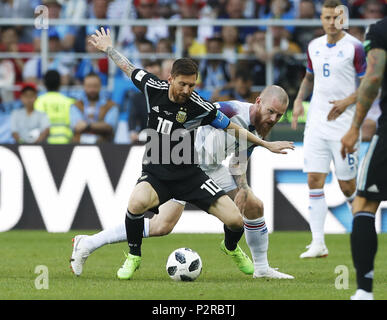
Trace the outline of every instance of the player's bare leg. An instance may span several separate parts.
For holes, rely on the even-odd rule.
[[[182,204],[173,200],[170,200],[159,207],[159,214],[155,215],[150,219],[148,219],[149,225],[149,237],[163,236],[168,234],[172,231],[179,220],[186,206]]]
[[[78,235],[73,238],[73,248],[72,255],[70,260],[71,264],[71,268],[74,274],[78,276],[82,274],[84,265],[88,256],[101,247],[108,244],[118,243],[127,241],[126,228],[124,223],[121,223],[116,226],[99,232],[91,236],[85,235]],[[143,237],[163,236],[170,233],[180,218],[185,206],[185,205],[175,200],[170,200],[159,207],[159,214],[155,214],[151,219],[145,218],[144,221],[144,232]]]
[[[308,250],[300,255],[300,258],[307,258],[326,257],[328,254],[328,250],[326,247],[324,237],[324,230],[325,220],[328,209],[325,198],[324,191],[324,186],[327,173],[308,172],[308,176],[309,198],[309,223],[312,234],[312,242],[310,246],[307,246]]]
[[[338,180],[339,185],[341,190],[345,196],[349,205],[351,206],[354,199],[355,199],[356,193],[356,178],[352,178],[354,179],[346,180]]]

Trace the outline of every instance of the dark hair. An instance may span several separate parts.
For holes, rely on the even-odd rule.
[[[87,74],[84,78],[85,81],[86,78],[93,77],[98,78],[100,81],[101,83],[101,79],[100,76],[96,73],[92,71],[91,72]]]
[[[36,95],[37,93],[37,92],[36,88],[35,88],[31,86],[25,86],[20,92],[21,95],[29,91],[31,91],[35,93]]]
[[[196,62],[193,59],[189,58],[180,58],[182,59],[177,59],[173,64],[171,71],[171,75],[172,77],[176,77],[180,75],[188,75],[186,76],[193,75],[198,75],[198,66]]]
[[[338,6],[342,5],[342,2],[339,0],[325,0],[323,4],[323,7],[328,8],[336,8]]]
[[[223,43],[223,38],[219,36],[213,36],[215,37],[211,37],[207,39],[207,42],[214,42]]]
[[[55,70],[48,70],[44,76],[44,84],[47,89],[47,91],[58,91],[60,87],[61,79],[59,72]]]
[[[251,81],[253,81],[253,78],[251,72],[248,70],[244,69],[240,68],[242,69],[237,69],[235,73],[235,79],[240,79],[244,82]]]
[[[158,60],[148,60],[144,62],[143,66],[146,70],[147,67],[153,66],[157,66],[161,67],[161,62]]]

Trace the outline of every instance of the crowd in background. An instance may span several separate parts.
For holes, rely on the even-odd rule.
[[[22,142],[27,143],[46,141],[50,143],[67,143],[71,142],[90,143],[101,141],[132,142],[138,140],[138,134],[146,125],[145,99],[119,69],[111,71],[106,57],[74,59],[71,54],[63,54],[49,59],[46,75],[41,72],[42,57],[26,58],[0,58],[0,143]],[[315,0],[91,0],[0,0],[0,18],[33,18],[35,9],[39,4],[47,5],[50,19],[63,18],[76,20],[85,19],[154,19],[155,23],[148,26],[128,26],[116,27],[92,25],[86,26],[49,26],[48,33],[49,53],[97,53],[96,49],[87,42],[88,37],[99,27],[108,27],[114,31],[116,47],[137,66],[155,74],[161,79],[167,79],[173,60],[169,59],[154,59],[153,54],[174,54],[177,50],[176,27],[169,27],[156,23],[162,19],[196,19],[204,21],[210,19],[318,19],[323,1]],[[273,27],[273,51],[267,53],[265,39],[266,27],[210,26],[204,23],[198,27],[182,26],[183,40],[183,56],[192,57],[198,61],[200,73],[198,89],[205,98],[212,101],[234,99],[253,102],[265,82],[267,61],[274,61],[274,83],[283,86],[290,96],[291,106],[305,71],[305,61],[299,57],[305,54],[308,43],[314,38],[323,34],[322,27]],[[9,25],[0,27],[0,52],[40,52],[42,31],[32,26],[19,26]],[[384,0],[346,0],[342,3],[348,7],[350,18],[365,19],[379,19],[385,16],[387,4]],[[34,116],[34,124],[39,127],[39,134],[31,134],[34,128],[23,133],[13,132],[22,126],[20,121],[30,121],[29,115],[36,111],[46,113],[46,117]],[[54,108],[48,112],[46,107],[53,103],[57,98],[66,107],[61,119]],[[113,139],[122,120],[126,122],[127,139]],[[363,41],[364,27],[351,27],[348,32]],[[50,96],[45,105],[37,109],[35,100],[41,99],[43,95]],[[113,80],[112,91],[107,88],[109,75]],[[237,59],[236,54],[244,54],[253,58]],[[207,54],[216,54],[218,58],[207,58]],[[57,79],[57,85],[49,87],[53,79]],[[29,108],[33,99],[36,108]],[[62,130],[53,130],[62,126]],[[24,108],[23,114],[18,110]]]

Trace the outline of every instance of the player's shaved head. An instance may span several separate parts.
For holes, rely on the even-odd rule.
[[[289,102],[289,98],[287,93],[286,92],[282,87],[276,85],[272,85],[267,87],[262,91],[262,92],[260,96],[263,103],[267,102],[267,103],[271,104],[275,101],[272,100],[277,100],[277,104],[281,105],[285,110],[288,106]]]
[[[264,137],[269,133],[271,129],[280,119],[286,111],[289,103],[289,98],[285,90],[277,85],[272,85],[265,88],[257,99],[251,110],[251,118],[258,133],[263,137]]]

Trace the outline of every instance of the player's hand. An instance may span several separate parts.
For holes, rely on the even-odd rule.
[[[294,150],[295,148],[294,143],[290,141],[276,141],[272,142],[267,142],[265,146],[268,150],[274,153],[283,154],[287,154],[286,149]]]
[[[112,42],[109,28],[105,33],[105,30],[102,26],[99,32],[99,30],[95,30],[95,34],[91,35],[91,36],[88,41],[91,44],[96,48],[104,52],[106,52],[108,47],[112,46]]]
[[[239,189],[236,195],[235,194],[234,202],[238,208],[241,213],[244,214],[245,209],[247,201],[249,190],[248,186],[247,188],[243,188]]]
[[[352,153],[357,150],[354,147],[359,137],[359,129],[355,127],[351,126],[351,127],[341,140],[342,145],[341,150],[341,155],[344,160],[345,158],[347,153]]]
[[[329,101],[330,104],[333,104],[333,106],[329,113],[328,112],[327,120],[330,121],[337,119],[346,109],[348,105],[347,104],[345,100],[343,99],[344,100],[339,100]]]
[[[294,102],[292,117],[292,121],[291,125],[292,129],[296,130],[297,128],[298,119],[300,116],[304,116],[304,108],[301,100],[297,99]]]

